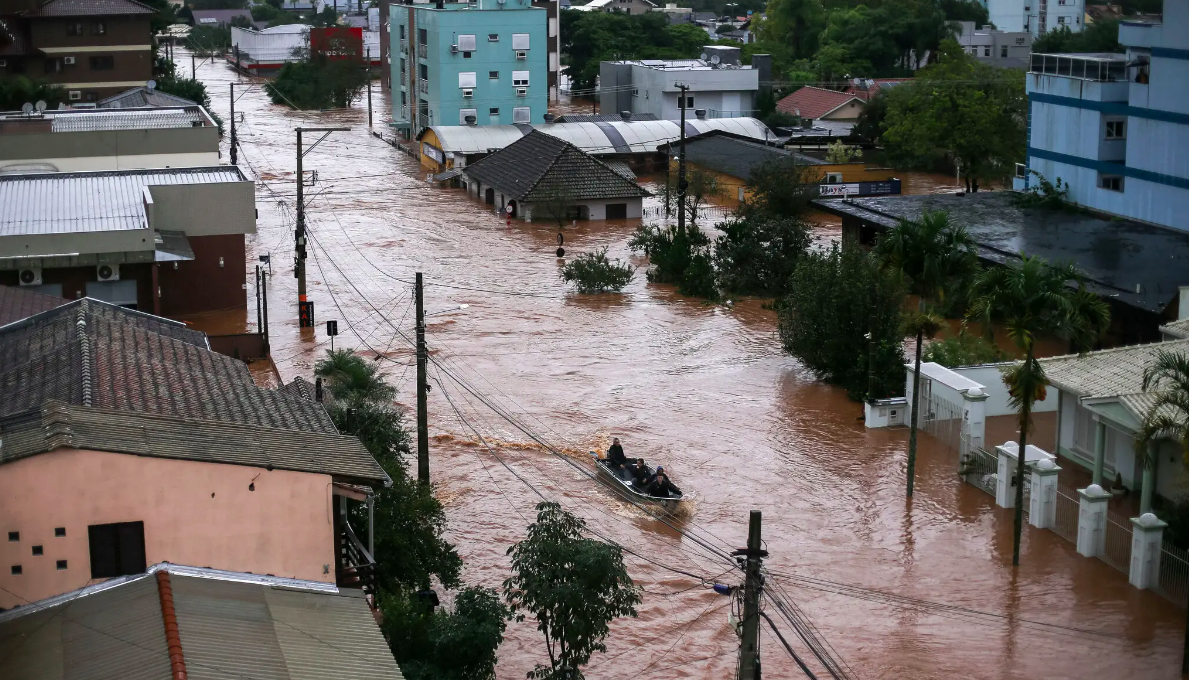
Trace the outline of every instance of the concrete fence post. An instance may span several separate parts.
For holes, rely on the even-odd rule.
[[[1169,526],[1151,513],[1146,513],[1137,518],[1131,518],[1132,528],[1131,560],[1129,571],[1129,583],[1138,589],[1148,589],[1158,585],[1162,552],[1162,536],[1164,528]]]
[[[1092,484],[1086,488],[1078,490],[1080,499],[1079,508],[1077,543],[1077,553],[1087,557],[1096,557],[1104,554],[1105,542],[1105,526],[1108,503],[1111,495],[1103,490],[1101,486]]]
[[[1032,468],[1031,475],[1031,485],[1029,505],[1029,523],[1039,529],[1045,529],[1053,527],[1056,522],[1056,500],[1058,477],[1061,468],[1048,458],[1037,462]]]
[[[985,447],[986,403],[988,396],[983,388],[976,387],[963,391],[963,401],[965,437],[965,443],[968,448],[963,454],[975,449],[981,449]]]

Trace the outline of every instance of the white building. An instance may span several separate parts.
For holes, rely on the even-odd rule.
[[[1064,26],[1075,32],[1082,30],[1084,24],[1085,0],[980,0],[988,10],[990,22],[1000,30],[1011,33],[1018,32],[1029,32],[1035,37]]]
[[[711,118],[749,117],[756,114],[755,101],[761,82],[770,79],[770,62],[766,55],[753,55],[753,65],[745,66],[740,63],[741,49],[736,47],[706,46],[701,59],[671,60],[644,60],[601,62],[599,92],[601,108],[604,112],[629,112],[633,114],[652,114],[662,120],[676,120],[680,118],[683,103],[688,117],[692,118],[694,110],[702,110]],[[684,103],[679,83],[687,86]]]
[[[987,26],[976,29],[974,22],[965,21],[961,23],[961,32],[957,39],[963,50],[983,63],[1002,68],[1028,68],[1032,42],[1032,34],[1026,31],[1012,32],[1000,30]]]
[[[1015,183],[1017,189],[1036,185],[1038,173],[1053,183],[1058,177],[1069,184],[1068,199],[1088,208],[1181,230],[1189,229],[1189,109],[1189,2],[1170,2],[1165,5],[1164,24],[1121,22],[1119,36],[1127,54],[1034,54],[1027,83],[1030,111],[1026,169],[1019,169]]]

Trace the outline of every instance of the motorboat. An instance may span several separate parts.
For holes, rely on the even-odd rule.
[[[625,497],[634,502],[654,507],[658,507],[670,512],[675,511],[685,499],[684,493],[665,497],[654,496],[646,493],[636,485],[635,481],[628,481],[620,478],[609,465],[609,461],[603,458],[599,458],[595,452],[590,453],[595,460],[598,477],[604,483],[621,493]],[[655,473],[655,469],[651,466],[645,465],[649,478]],[[634,465],[637,459],[627,459],[629,465]]]

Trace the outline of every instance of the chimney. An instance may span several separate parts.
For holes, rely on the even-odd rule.
[[[625,111],[620,112],[621,117],[624,122],[630,122],[632,114],[631,111]]]
[[[323,402],[323,383],[321,377],[317,377],[315,383],[315,400],[319,403]]]
[[[698,120],[705,120],[707,112],[706,109],[695,109],[695,115]]]

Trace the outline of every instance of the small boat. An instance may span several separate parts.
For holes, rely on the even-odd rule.
[[[685,499],[684,494],[661,497],[653,496],[645,493],[635,485],[634,481],[626,481],[617,476],[606,459],[599,458],[595,453],[590,453],[595,460],[597,472],[599,479],[617,491],[622,490],[623,495],[631,500],[642,504],[660,508],[670,512],[676,510]],[[655,472],[654,467],[645,465],[651,477]],[[633,464],[637,459],[628,459],[629,464]]]

